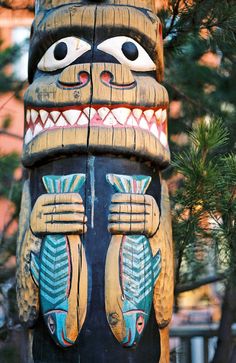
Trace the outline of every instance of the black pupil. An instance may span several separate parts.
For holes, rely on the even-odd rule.
[[[54,50],[54,55],[55,59],[59,61],[59,60],[63,60],[66,57],[67,53],[68,50],[67,45],[65,42],[61,42],[57,44]]]
[[[125,56],[130,60],[133,61],[137,59],[139,54],[137,47],[134,43],[130,42],[125,42],[122,46],[122,51]]]

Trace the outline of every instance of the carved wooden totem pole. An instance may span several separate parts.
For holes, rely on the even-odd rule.
[[[165,363],[169,362],[168,335],[168,324],[171,318],[173,295],[173,258],[170,213],[167,187],[160,173],[169,163],[169,152],[167,140],[167,117],[168,95],[161,83],[163,75],[163,50],[161,24],[155,13],[153,0],[111,0],[94,2],[75,0],[37,0],[36,5],[36,15],[32,29],[29,62],[29,87],[25,95],[25,132],[23,162],[26,178],[23,191],[18,244],[17,294],[20,318],[31,332],[31,345],[28,360],[37,363]]]

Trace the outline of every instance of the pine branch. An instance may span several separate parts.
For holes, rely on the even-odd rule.
[[[6,135],[20,140],[23,140],[23,137],[14,133],[8,131],[3,129],[0,129],[0,134]]]
[[[177,285],[175,288],[175,294],[179,294],[185,292],[193,290],[205,285],[221,281],[225,279],[226,278],[226,274],[222,274],[224,273],[217,275],[212,275],[208,276],[196,281],[190,282],[183,284]]]

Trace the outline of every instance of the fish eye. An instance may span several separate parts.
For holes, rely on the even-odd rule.
[[[79,57],[91,49],[91,45],[85,41],[79,38],[71,36],[72,37],[67,37],[59,40],[49,47],[39,62],[37,66],[39,70],[47,72],[54,71],[63,68],[67,66],[73,62]]]
[[[133,39],[129,37],[123,36],[117,36],[105,40],[97,46],[97,49],[102,51],[113,56],[122,64],[126,64],[131,70],[136,71],[151,71],[157,69],[155,64],[145,49],[137,42]]]

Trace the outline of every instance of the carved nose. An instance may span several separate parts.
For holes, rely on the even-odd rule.
[[[58,82],[60,86],[67,88],[81,88],[88,84],[90,80],[90,66],[86,64],[82,65],[72,65],[63,70],[59,77]]]
[[[65,69],[62,72],[59,76],[58,83],[60,87],[67,88],[81,88],[85,86],[89,83],[92,77],[94,86],[96,83],[99,89],[108,87],[120,90],[134,88],[136,84],[131,71],[125,65],[109,63],[93,63],[91,68],[91,64],[78,64],[69,66]],[[92,71],[92,75],[90,74]]]

